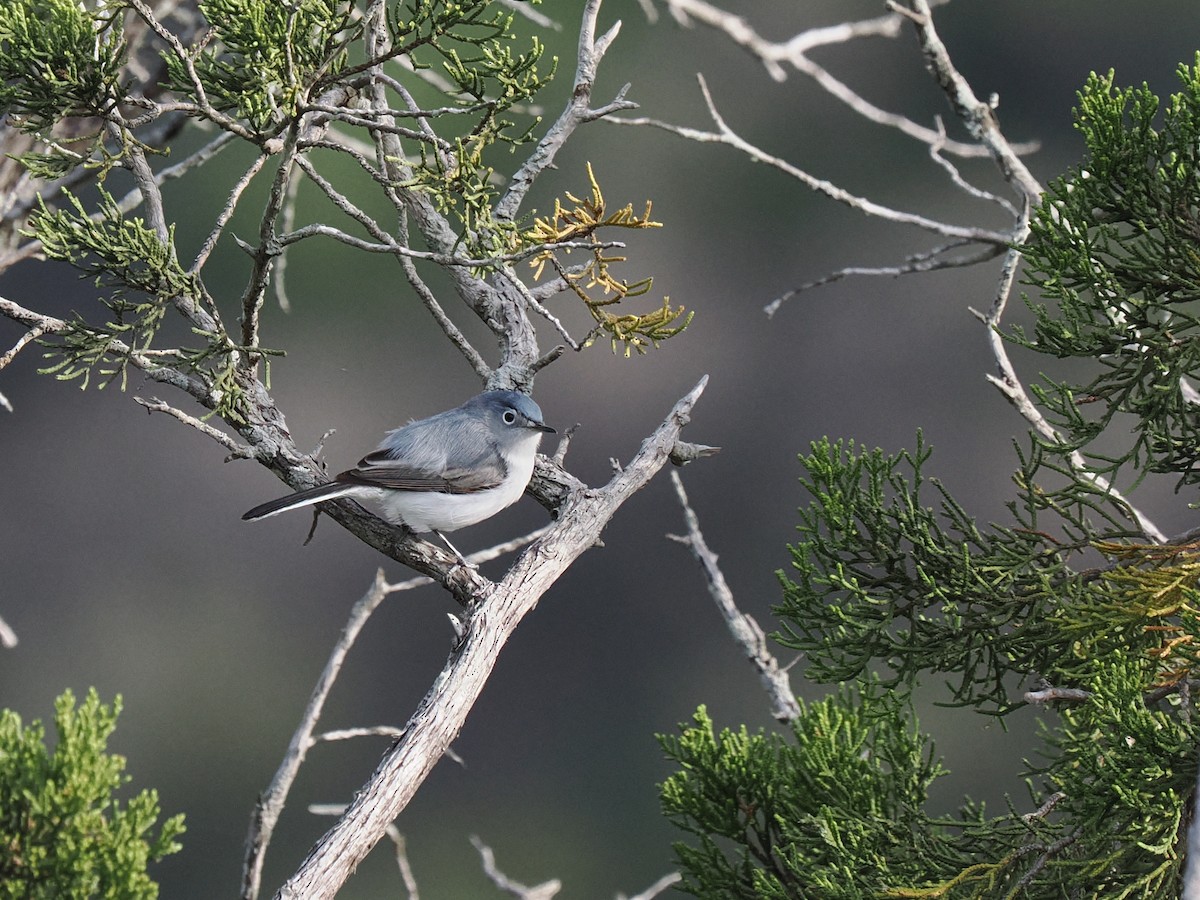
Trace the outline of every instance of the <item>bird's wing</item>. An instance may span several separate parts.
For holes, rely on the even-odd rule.
[[[338,475],[335,481],[397,490],[459,494],[488,490],[500,484],[507,474],[507,466],[501,453],[485,427],[459,423],[450,431],[442,414],[412,423],[390,433],[377,449],[362,459],[356,467]]]

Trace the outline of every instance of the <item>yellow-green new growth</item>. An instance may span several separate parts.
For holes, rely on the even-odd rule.
[[[662,224],[651,219],[652,203],[647,199],[644,213],[638,217],[630,203],[609,214],[605,199],[589,162],[587,170],[591,192],[589,198],[580,198],[569,192],[564,195],[572,206],[567,208],[557,198],[552,216],[537,218],[523,236],[526,245],[544,244],[548,247],[529,261],[536,279],[540,279],[548,262],[585,305],[597,325],[584,343],[587,347],[601,334],[608,334],[614,354],[619,344],[624,344],[627,359],[636,348],[639,354],[686,329],[694,314],[682,306],[672,309],[666,297],[661,308],[644,315],[632,314],[614,315],[605,308],[648,292],[652,284],[650,277],[630,282],[615,277],[609,269],[613,264],[627,261],[625,256],[605,255],[605,244],[597,236],[600,229],[607,227],[638,229],[659,228]],[[591,259],[578,271],[568,272],[555,257],[555,245],[580,241],[590,244]],[[588,291],[598,287],[608,296],[595,297]]]

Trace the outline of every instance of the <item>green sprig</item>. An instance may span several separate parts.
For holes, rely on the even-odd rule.
[[[1113,74],[1091,76],[1080,95],[1074,122],[1088,144],[1085,162],[1051,185],[1031,225],[1031,236],[1024,250],[1029,266],[1028,283],[1037,288],[1039,299],[1028,301],[1037,318],[1032,338],[1015,328],[1013,338],[1040,353],[1087,361],[1090,373],[1078,380],[1049,380],[1036,394],[1073,447],[1088,448],[1100,435],[1111,433],[1118,417],[1129,414],[1134,436],[1121,450],[1089,457],[1096,470],[1111,475],[1129,465],[1142,472],[1175,474],[1182,485],[1200,482],[1200,419],[1185,382],[1200,373],[1200,214],[1200,55],[1195,65],[1178,67],[1183,89],[1164,106],[1148,88],[1116,88]]]
[[[183,815],[172,816],[155,829],[160,810],[156,792],[144,789],[123,805],[113,795],[129,779],[124,758],[106,751],[122,705],[118,696],[111,706],[101,703],[93,688],[78,708],[69,690],[55,701],[56,742],[52,753],[45,745],[45,730],[38,720],[25,727],[13,711],[0,710],[0,898],[119,897],[134,900],[153,900],[158,894],[157,886],[147,873],[147,865],[181,849],[176,839],[184,832]]]

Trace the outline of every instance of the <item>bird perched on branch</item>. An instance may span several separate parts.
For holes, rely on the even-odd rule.
[[[378,509],[383,519],[416,532],[435,532],[462,559],[443,534],[481,522],[517,501],[528,485],[541,435],[556,432],[544,422],[540,408],[529,396],[510,390],[496,390],[479,394],[456,408],[407,424],[388,433],[378,447],[352,468],[337,475],[332,482],[302,490],[255,507],[241,517],[252,521],[324,501],[347,498],[364,501]]]

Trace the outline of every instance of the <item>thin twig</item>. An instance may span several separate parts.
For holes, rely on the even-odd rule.
[[[1083,689],[1051,687],[1026,692],[1023,696],[1023,700],[1028,703],[1037,705],[1057,701],[1084,702],[1092,698],[1093,694],[1089,691]]]
[[[1020,248],[1028,236],[1031,210],[1040,200],[1043,188],[1022,161],[999,127],[992,104],[980,101],[969,84],[954,65],[936,30],[928,0],[911,0],[911,11],[890,0],[889,7],[911,19],[916,27],[920,44],[930,70],[969,132],[988,149],[1005,180],[1022,198],[1021,210],[1007,240],[1011,248],[1006,253],[999,284],[988,315],[978,315],[987,328],[989,345],[1000,374],[986,376],[1040,435],[1061,444],[1062,438],[1037,407],[1019,379],[1008,355],[1001,328],[1001,321],[1014,284],[1021,257]],[[1082,454],[1074,449],[1067,457],[1079,476],[1088,480],[1127,510],[1130,517],[1149,538],[1157,542],[1165,542],[1166,536],[1151,520],[1135,507],[1103,476],[1090,471]]]
[[[520,900],[552,900],[562,889],[561,880],[552,879],[540,885],[530,887],[515,881],[500,871],[496,864],[494,852],[476,836],[471,836],[471,842],[481,856],[481,863],[485,874],[496,888]]]
[[[498,270],[527,303],[529,307],[551,324],[567,344],[574,350],[578,352],[581,348],[580,344],[572,337],[562,322],[533,296],[529,289],[519,278],[509,265],[504,265]],[[557,266],[557,261],[552,258],[552,262]]]
[[[1029,233],[1029,204],[1023,210],[1014,235],[1014,247],[1006,255],[999,284],[989,313],[979,316],[987,328],[987,338],[999,374],[988,373],[986,377],[1038,433],[1051,442],[1062,443],[1062,437],[1030,397],[1011,362],[1001,328],[1001,321],[1014,284],[1021,256],[1019,248]],[[1162,544],[1167,540],[1165,533],[1159,529],[1151,519],[1134,506],[1103,476],[1089,470],[1082,454],[1077,449],[1068,453],[1068,460],[1076,472],[1125,508],[1131,518],[1148,538]]]
[[[513,175],[504,195],[495,206],[494,213],[497,219],[510,220],[515,218],[526,195],[539,175],[552,165],[560,149],[579,125],[618,110],[636,108],[637,104],[624,100],[624,87],[613,101],[600,110],[591,110],[590,105],[598,67],[606,51],[618,35],[621,25],[619,21],[600,37],[595,36],[601,0],[587,0],[584,6],[577,48],[576,71],[571,97],[566,107],[536,146],[525,162]]]
[[[1043,188],[1021,159],[1013,146],[1002,133],[994,112],[994,104],[980,101],[966,80],[954,65],[934,26],[932,13],[928,0],[911,0],[913,18],[928,66],[942,88],[959,118],[973,137],[985,146],[998,165],[1006,181],[1032,201],[1041,195]],[[897,12],[901,9],[898,4],[889,0],[888,6]]]
[[[281,231],[290,232],[295,226],[297,199],[301,178],[290,178],[287,183],[285,201],[280,215],[279,224]],[[285,312],[290,311],[291,306],[286,287],[286,279],[288,255],[285,251],[277,257],[275,265],[274,290],[276,302],[281,310]]]
[[[418,886],[408,858],[406,841],[403,835],[395,825],[391,823],[385,832],[395,847],[395,856],[398,870],[405,888],[408,900],[419,900]]]
[[[110,120],[106,126],[111,135],[125,146],[125,166],[132,174],[145,207],[148,224],[162,245],[173,256],[175,252],[165,214],[160,186],[140,144],[118,122]],[[198,298],[182,293],[169,298],[175,309],[194,327],[206,333],[216,333],[221,330],[218,321],[197,303]]]
[[[1009,200],[970,184],[962,175],[956,166],[944,157],[943,152],[946,147],[946,135],[941,116],[937,116],[935,120],[938,139],[929,145],[930,158],[945,171],[957,187],[972,197],[999,205],[1015,220],[1020,217],[1018,210]]]
[[[187,107],[192,114],[201,115],[211,121],[223,130],[230,132],[251,143],[257,143],[259,136],[232,117],[216,109],[209,101],[202,81],[195,68],[193,56],[183,45],[178,36],[165,27],[155,16],[144,0],[129,0],[129,4],[154,32],[169,45],[172,53],[182,65],[195,95],[197,102],[193,109],[191,104],[180,104],[180,108]]]
[[[1078,840],[1081,831],[1076,830],[1046,847],[1038,858],[1009,892],[1007,896],[1016,897],[1022,896],[1026,888],[1055,855],[1066,849]]]
[[[822,277],[802,284],[786,292],[773,300],[763,308],[768,317],[772,317],[784,303],[803,292],[851,277],[898,277],[906,275],[973,266],[1002,255],[1006,249],[998,245],[985,245],[971,254],[949,258],[938,258],[940,254],[956,246],[962,246],[964,242],[958,241],[953,244],[936,247],[911,257],[902,264],[890,266],[850,266],[829,273]]]
[[[5,353],[0,358],[0,372],[8,366],[22,349],[30,343],[36,340],[46,333],[45,329],[39,325],[34,325]]]
[[[1050,814],[1053,810],[1062,800],[1066,799],[1067,795],[1061,791],[1057,791],[1048,797],[1041,807],[1034,811],[1021,816],[1022,821],[1028,824],[1035,820],[1043,819]]]
[[[129,345],[118,339],[110,338],[108,345],[109,352],[126,359],[153,380],[179,388],[210,408],[213,404],[210,387],[204,380],[194,374],[183,372],[163,364],[145,353],[133,350]],[[60,334],[72,327],[64,320],[36,312],[0,296],[0,315],[28,326],[41,329],[43,334]]]
[[[421,302],[450,341],[460,352],[475,372],[486,382],[493,371],[486,361],[465,335],[450,318],[417,270],[414,260],[407,255],[399,254],[397,258],[407,281]],[[398,229],[401,242],[407,246],[409,239],[407,212],[401,212]]]
[[[254,453],[251,448],[204,421],[175,408],[159,398],[145,398],[136,395],[133,400],[151,412],[164,413],[193,428],[217,442],[230,451],[230,458],[253,458]]]
[[[268,158],[265,154],[259,154],[234,185],[208,236],[202,244],[188,271],[193,274],[199,273],[214,250],[220,236],[233,215],[242,195],[256,174],[262,169]]]
[[[827,93],[867,120],[896,130],[923,143],[930,144],[939,139],[936,132],[906,117],[877,107],[806,55],[811,49],[868,37],[896,38],[900,33],[903,20],[899,14],[892,13],[870,19],[808,29],[782,41],[771,41],[760,35],[744,18],[721,9],[703,0],[665,0],[675,20],[686,26],[695,20],[724,33],[731,41],[757,58],[774,81],[781,82],[787,79],[786,63],[813,80]],[[986,156],[989,151],[978,143],[947,140],[942,135],[942,142],[946,151],[960,157]],[[1018,152],[1027,153],[1038,149],[1037,142],[1018,145]]]
[[[334,742],[353,739],[361,737],[374,737],[378,736],[396,738],[404,735],[404,729],[398,726],[381,726],[361,727],[332,730],[313,735],[310,741],[310,746],[323,742]]]
[[[648,118],[616,118],[608,120],[622,124],[650,126],[664,130],[689,140],[704,143],[718,143],[733,147],[752,159],[765,164],[799,181],[812,190],[864,214],[899,224],[911,225],[946,237],[1007,247],[1009,235],[992,230],[937,221],[921,215],[891,208],[854,194],[830,182],[816,177],[781,158],[770,154],[742,138],[725,121],[717,109],[704,77],[698,74],[699,85],[710,115],[717,129],[714,133],[678,126]]]
[[[255,806],[247,839],[247,851],[243,866],[242,900],[255,900],[259,893],[266,852],[291,787],[307,754],[313,743],[312,736],[328,695],[355,640],[378,605],[391,593],[381,568],[366,593],[355,603],[314,689],[299,725],[293,735],[283,759],[266,791],[261,795]]]
[[[757,671],[769,698],[773,717],[782,722],[794,721],[802,714],[787,674],[768,648],[764,631],[752,616],[739,610],[718,563],[717,557],[709,548],[700,529],[698,517],[690,505],[679,474],[672,469],[670,476],[679,503],[683,511],[688,534],[682,536],[669,536],[688,547],[704,572],[710,593],[734,639]]]
[[[298,120],[286,133],[281,150],[279,162],[259,225],[259,243],[252,255],[253,263],[241,300],[241,343],[244,348],[256,348],[259,343],[259,321],[274,260],[282,251],[276,239],[276,224],[286,202],[288,181],[292,178],[299,152],[297,146],[299,127]],[[254,357],[250,357],[253,365]]]
[[[673,872],[660,877],[658,880],[641,892],[628,898],[628,900],[652,900],[671,887],[682,881],[682,877],[678,872]],[[625,900],[626,898],[618,897],[618,900]]]

